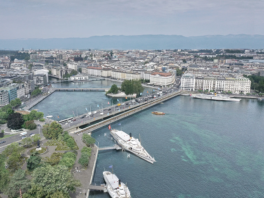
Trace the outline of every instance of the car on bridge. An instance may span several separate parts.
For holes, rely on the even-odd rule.
[[[86,117],[86,115],[84,115],[80,117],[82,119]]]
[[[2,144],[6,142],[7,141],[1,141],[0,144]]]

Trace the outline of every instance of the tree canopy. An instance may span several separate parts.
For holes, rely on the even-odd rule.
[[[31,96],[33,96],[33,97],[38,95],[42,92],[41,91],[38,87],[36,89],[31,92]]]
[[[32,130],[37,128],[37,126],[34,122],[33,120],[29,120],[31,121],[27,121],[23,124],[23,128],[27,129]]]
[[[68,170],[66,166],[59,166],[61,165],[55,166],[47,165],[45,166],[39,167],[34,170],[32,176],[32,184],[36,186],[38,186],[42,188],[44,193],[47,194],[51,194],[60,191],[66,194],[70,192],[75,191],[75,188],[80,185],[80,182],[74,179],[72,175]]]
[[[110,89],[107,93],[111,93],[116,94],[118,93],[118,88],[116,84],[113,84]]]
[[[63,133],[63,130],[60,124],[54,121],[55,122],[53,122],[50,124],[45,124],[43,127],[42,131],[45,138],[50,139],[57,139],[59,135]]]
[[[138,95],[143,92],[144,89],[142,85],[141,86],[141,81],[139,80],[124,80],[121,86],[121,90],[125,92],[126,95],[132,94],[136,93]]]
[[[14,173],[14,174],[11,179],[7,189],[7,195],[10,197],[18,197],[21,189],[21,192],[24,193],[30,188],[30,183],[28,179],[26,177],[25,171],[20,169]]]
[[[81,157],[79,159],[78,163],[82,165],[83,166],[87,166],[89,162],[89,157],[90,159],[92,149],[89,147],[83,147],[83,149],[81,151]]]
[[[33,170],[38,167],[41,161],[41,157],[36,153],[33,153],[30,157],[27,162],[27,166],[28,170],[32,171]]]
[[[5,158],[6,157],[0,154],[0,192],[3,192],[6,188],[8,186],[9,180],[9,175],[8,171],[5,167],[5,162],[4,164]]]
[[[44,114],[44,113],[36,111],[37,110],[33,110],[29,113],[31,114],[25,115],[23,117],[25,121],[34,120],[38,120],[42,118],[43,118]]]
[[[12,113],[14,114],[10,114],[8,117],[7,122],[7,127],[13,129],[21,129],[24,122],[24,120],[21,114],[17,113]]]
[[[21,100],[18,98],[15,99],[10,102],[10,105],[13,107],[17,107],[15,106],[21,105]]]
[[[76,157],[76,155],[75,154],[71,152],[69,152],[65,153],[62,157],[62,158],[59,163],[59,165],[62,165],[67,167],[68,168],[72,168],[75,163]]]
[[[13,113],[14,112],[11,105],[10,104],[3,106],[0,110],[0,124],[6,123],[9,115]]]
[[[254,75],[246,76],[244,74],[244,77],[249,78],[251,82],[251,89],[253,89],[259,92],[260,92],[264,93],[264,77],[262,76],[258,76]]]
[[[93,138],[89,135],[85,133],[83,133],[82,139],[84,143],[88,146],[90,146],[94,144],[95,143],[95,139]]]

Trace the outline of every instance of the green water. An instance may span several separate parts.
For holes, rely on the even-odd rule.
[[[98,184],[103,182],[102,171],[110,165],[114,165],[115,173],[120,177],[122,181],[127,182],[133,197],[175,197],[182,198],[191,197],[200,198],[204,197],[209,198],[214,197],[221,198],[225,197],[232,198],[250,197],[251,198],[264,197],[264,145],[263,122],[264,118],[263,103],[256,100],[243,100],[238,103],[232,103],[194,99],[182,96],[171,100],[113,124],[112,128],[121,128],[117,123],[121,123],[122,129],[128,133],[132,133],[136,138],[140,135],[143,145],[150,154],[154,156],[158,163],[152,165],[134,156],[127,158],[126,153],[113,151],[100,153],[99,155],[94,182]],[[96,131],[93,135],[97,140],[101,147],[114,144],[109,136],[108,129],[105,127]],[[92,192],[91,197],[99,198],[109,196],[106,194]],[[165,112],[166,116],[155,116],[150,113],[157,110]]]
[[[264,198],[264,135],[263,131],[264,125],[264,103],[256,100],[241,100],[241,102],[225,102],[194,99],[186,96],[180,96],[153,107],[112,124],[112,128],[120,129],[137,137],[141,136],[142,144],[149,153],[154,156],[157,162],[153,164],[146,162],[131,154],[131,158],[127,158],[127,153],[119,151],[105,151],[99,153],[93,182],[99,184],[103,183],[102,170],[109,170],[110,165],[114,165],[114,171],[120,179],[128,185],[133,198],[141,197],[162,198],[172,197],[181,198]],[[62,117],[70,116],[72,111],[81,113],[86,106],[92,105],[96,109],[96,104],[102,101],[105,105],[109,99],[103,93],[97,92],[61,93],[54,94],[35,107],[46,114],[51,112]],[[100,147],[113,145],[107,126],[95,131],[93,135],[99,143]],[[91,192],[90,197],[95,198],[105,198],[110,196],[106,193],[101,193]],[[158,116],[151,114],[152,110],[165,112],[166,116]],[[100,85],[98,81],[96,85],[81,85],[83,86],[111,86],[111,84]]]

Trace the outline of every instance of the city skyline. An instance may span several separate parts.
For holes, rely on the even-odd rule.
[[[264,31],[262,18],[264,14],[261,11],[264,5],[261,1],[248,2],[248,1],[213,1],[203,0],[198,2],[193,0],[187,2],[167,0],[162,2],[154,0],[148,1],[140,1],[136,0],[132,2],[125,0],[115,0],[107,1],[103,0],[94,2],[90,1],[78,0],[73,2],[68,0],[58,0],[54,1],[48,0],[44,1],[26,0],[22,2],[17,0],[6,1],[0,0],[0,20],[5,26],[0,33],[0,39],[39,38],[73,38],[71,37],[85,38],[93,36],[112,35],[138,35],[155,34],[192,36],[213,35],[244,34],[257,35],[263,35]]]

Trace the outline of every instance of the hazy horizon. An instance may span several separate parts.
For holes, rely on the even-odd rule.
[[[154,0],[136,0],[132,1],[126,0],[100,0],[96,1],[82,0],[22,0],[0,0],[0,19],[2,26],[0,33],[0,39],[4,39],[57,38],[88,38],[92,36],[117,35],[182,35],[186,37],[192,36],[241,34],[256,35],[264,35],[264,22],[262,19],[264,15],[262,11],[264,7],[264,2],[255,0],[251,1],[242,0],[224,1],[199,0],[201,1],[191,0],[187,2],[178,0],[166,0],[162,1]]]

